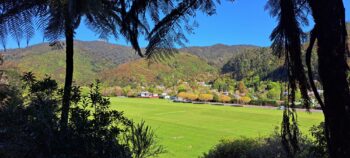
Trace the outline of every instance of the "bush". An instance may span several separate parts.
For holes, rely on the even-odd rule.
[[[327,158],[329,157],[328,152],[327,145],[327,141],[325,135],[325,126],[324,122],[322,122],[318,125],[316,125],[312,126],[310,130],[311,134],[315,139],[314,138],[313,143],[316,145],[312,147],[313,151],[317,157],[322,158]]]
[[[102,95],[106,97],[111,97],[116,96],[114,92],[114,88],[112,87],[108,87],[110,88],[104,88],[102,91]]]
[[[157,140],[156,142],[154,131],[150,128],[152,127],[146,126],[144,121],[141,121],[141,123],[131,125],[131,127],[128,133],[124,136],[124,140],[128,143],[131,150],[134,158],[138,158],[155,157],[160,154],[165,153],[165,150],[163,146],[159,145],[157,145]]]
[[[186,98],[186,92],[180,92],[180,94],[179,92],[177,96],[184,99]]]
[[[199,99],[201,101],[209,101],[213,100],[213,97],[215,97],[211,94],[199,94],[198,100]]]
[[[235,140],[223,140],[208,152],[203,154],[202,158],[288,158],[287,154],[283,146],[281,136],[277,133],[265,138],[247,138],[243,137]],[[298,151],[295,156],[297,158],[318,158],[313,149],[314,145],[310,140],[303,136],[299,136],[299,146],[301,150]]]
[[[114,89],[114,95],[117,96],[122,96],[123,94],[123,89],[121,87],[118,86],[114,87],[113,91]]]
[[[122,144],[118,137],[132,123],[125,118],[121,112],[109,110],[109,100],[102,97],[99,91],[99,87],[95,84],[91,86],[89,95],[85,97],[80,95],[79,87],[73,87],[69,122],[66,131],[61,131],[60,117],[61,111],[60,104],[61,92],[58,88],[57,82],[46,77],[43,81],[32,81],[27,83],[29,93],[22,104],[6,104],[0,111],[0,124],[1,128],[0,139],[0,155],[5,158],[10,157],[23,157],[34,158],[39,156],[44,157],[64,157],[68,158],[73,157],[79,158],[88,157],[100,157],[104,158],[111,157],[131,157],[131,153],[128,146]]]
[[[131,149],[130,143],[126,142],[121,138],[126,134],[130,135],[130,130],[135,129],[132,122],[124,116],[122,112],[109,109],[110,100],[101,96],[99,82],[90,86],[89,94],[86,96],[82,96],[79,87],[74,86],[72,89],[70,114],[67,129],[63,132],[60,122],[62,90],[58,88],[57,82],[48,78],[38,81],[34,80],[30,81],[26,80],[26,87],[27,95],[22,101],[11,102],[11,97],[7,97],[7,101],[0,108],[0,158],[24,157],[28,158],[47,157],[79,158],[94,157],[104,158],[119,157],[128,158],[135,154]],[[146,133],[139,140],[139,142],[148,142],[148,146],[143,146],[137,149],[146,155],[154,150],[149,150],[150,143],[154,145],[154,141],[149,142],[148,140],[154,140],[154,135],[146,128],[135,127],[141,133]],[[6,94],[16,93],[17,91],[10,91]],[[19,95],[10,95],[13,96],[21,96]],[[22,100],[22,98],[15,99]]]
[[[219,95],[215,94],[214,93],[213,100],[215,102],[219,102]]]
[[[128,91],[129,92],[125,95],[128,97],[136,97],[139,95],[133,90],[132,90]]]
[[[193,101],[198,99],[198,95],[197,95],[193,93],[184,92],[180,92],[177,96],[182,98],[185,99],[192,100]]]
[[[251,100],[251,98],[247,96],[246,96],[239,98],[239,102],[242,102],[240,103],[246,104],[250,102]]]
[[[279,106],[279,103],[275,100],[263,100],[257,99],[259,100],[251,100],[249,103],[249,104],[254,105],[267,106],[265,105],[272,106]]]
[[[232,141],[228,140],[223,140],[217,145],[207,153],[204,153],[203,158],[233,158],[250,157],[252,156],[250,152],[252,151],[250,150],[254,150],[260,146],[258,141],[254,139],[244,138],[243,138],[236,140]]]
[[[219,101],[225,103],[227,103],[231,101],[231,97],[224,95],[220,95],[219,97]]]
[[[197,95],[193,93],[187,93],[187,98],[185,98],[193,101],[194,101],[198,99],[198,95]]]

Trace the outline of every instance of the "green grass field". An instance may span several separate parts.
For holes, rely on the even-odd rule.
[[[282,113],[280,110],[257,108],[237,107],[217,106],[201,104],[196,104],[174,103],[168,100],[156,99],[117,98],[111,98],[112,108],[117,110],[124,111],[126,116],[136,121],[145,120],[147,124],[151,126],[155,131],[158,137],[159,143],[166,147],[167,152],[159,157],[178,158],[191,158],[200,156],[203,152],[207,152],[213,146],[218,143],[220,139],[231,138],[236,138],[241,136],[250,137],[266,136],[272,133],[275,127],[280,125]],[[298,112],[298,116],[301,130],[306,134],[312,125],[318,124],[323,118],[322,113],[316,112],[311,114],[304,112]]]

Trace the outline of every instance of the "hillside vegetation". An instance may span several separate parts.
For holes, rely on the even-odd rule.
[[[263,79],[280,80],[285,72],[282,70],[283,58],[279,59],[271,53],[269,48],[238,46],[233,46],[217,45],[210,47],[192,47],[179,50],[183,52],[157,62],[150,61],[142,59],[135,54],[132,49],[128,47],[115,45],[104,42],[80,42],[78,41],[75,48],[74,78],[80,85],[89,83],[94,79],[100,79],[108,85],[119,84],[124,85],[127,83],[155,83],[170,84],[179,80],[185,80],[210,81],[220,74],[230,74],[234,79],[239,80],[247,77],[258,76]],[[31,71],[41,78],[47,74],[60,82],[64,82],[65,66],[65,54],[63,49],[53,49],[46,44],[41,44],[28,48],[11,50],[5,53],[5,69],[14,69],[21,73]]]
[[[143,84],[148,83],[158,83],[168,84],[168,87],[175,83],[179,80],[190,81],[188,80],[206,81],[211,80],[218,76],[218,71],[216,68],[209,65],[198,57],[187,53],[178,53],[171,57],[157,62],[144,59],[140,59],[130,62],[122,64],[115,68],[106,70],[101,73],[101,80],[110,85],[118,85],[135,84],[139,83]]]
[[[209,64],[214,66],[218,68],[222,68],[229,60],[237,54],[247,52],[254,50],[260,47],[248,45],[236,45],[232,46],[220,44],[217,44],[212,46],[196,47],[191,47],[180,49],[180,51],[182,51],[190,53],[200,57],[201,58],[208,62]]]

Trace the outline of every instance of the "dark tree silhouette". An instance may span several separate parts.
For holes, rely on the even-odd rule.
[[[346,157],[350,157],[350,98],[349,85],[346,78],[348,69],[348,66],[346,62],[346,57],[349,52],[347,45],[347,35],[345,17],[345,8],[342,0],[335,0],[331,1],[323,0],[308,0],[314,18],[315,24],[312,38],[316,38],[318,49],[317,48],[319,67],[319,72],[324,91],[324,104],[325,126],[327,133],[329,151],[331,157],[335,158]]]
[[[283,115],[282,132],[283,142],[287,149],[291,149],[292,150],[287,150],[290,157],[293,157],[293,153],[299,150],[297,144],[298,131],[296,114],[294,110],[295,106],[295,93],[297,88],[297,84],[299,84],[300,90],[306,107],[309,108],[309,98],[307,92],[308,86],[306,77],[302,62],[301,55],[301,38],[303,33],[299,25],[301,21],[302,22],[306,23],[306,16],[303,12],[303,10],[298,10],[298,8],[302,7],[298,2],[298,0],[270,0],[267,6],[267,9],[270,9],[272,15],[278,17],[278,25],[273,31],[271,35],[272,45],[272,50],[276,55],[285,57],[285,63],[288,71],[289,91],[288,103]]]
[[[59,40],[64,37],[66,44],[66,74],[62,104],[61,127],[63,132],[66,128],[69,114],[70,101],[73,77],[74,39],[75,30],[83,19],[92,30],[100,34],[100,37],[105,39],[111,36],[116,38],[120,35],[124,36],[131,44],[140,56],[145,56],[149,57],[162,56],[167,53],[153,53],[156,52],[172,52],[174,44],[182,45],[186,39],[182,27],[186,28],[191,32],[191,28],[189,18],[195,15],[195,10],[200,10],[208,14],[215,13],[215,0],[185,0],[181,1],[161,0],[94,0],[4,0],[0,2],[0,42],[5,46],[5,38],[10,35],[16,40],[19,46],[21,39],[24,34],[28,44],[33,34],[32,28],[36,25],[44,31],[44,36],[55,45],[60,43]],[[143,35],[150,42],[145,53],[142,52],[138,40]]]
[[[299,27],[297,19],[301,21],[305,21],[305,16],[302,16],[304,11],[311,11],[315,24],[314,28],[310,34],[310,43],[309,47],[306,51],[306,63],[308,70],[308,76],[311,87],[324,112],[325,120],[325,134],[328,146],[330,157],[335,158],[339,158],[350,157],[350,98],[349,86],[346,79],[348,67],[346,61],[346,56],[349,51],[347,44],[347,35],[345,17],[345,9],[342,0],[336,0],[332,1],[324,0],[270,0],[269,5],[272,9],[272,14],[279,17],[279,24],[275,30],[280,29],[280,25],[284,22],[286,27]],[[324,96],[323,101],[318,93],[315,85],[313,79],[310,61],[312,50],[317,39],[317,51],[319,68],[318,70],[324,91]],[[300,29],[288,34],[282,34],[287,38],[299,38],[299,42],[301,37],[295,37],[302,35]],[[286,50],[291,49],[283,43],[277,43],[277,46]],[[300,62],[300,56],[286,63]],[[284,10],[289,11],[289,15],[284,21],[282,17],[287,14]],[[293,49],[300,49],[300,45],[294,45]],[[291,64],[292,68],[296,68],[303,65],[295,65]],[[302,90],[305,83],[299,82]],[[300,51],[291,53],[299,55]],[[290,2],[288,6],[283,5]],[[276,41],[272,47],[275,48]],[[274,37],[274,31],[271,37]],[[292,90],[296,88],[292,86]]]

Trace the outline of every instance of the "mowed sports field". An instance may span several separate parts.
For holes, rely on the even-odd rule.
[[[218,106],[203,104],[175,103],[167,100],[157,99],[123,98],[111,98],[112,108],[120,111],[124,111],[125,115],[137,122],[143,119],[149,125],[154,129],[158,137],[159,143],[166,147],[167,153],[160,155],[160,157],[173,158],[194,158],[199,156],[206,152],[222,139],[231,139],[238,138],[242,136],[247,137],[256,137],[269,135],[274,131],[275,127],[280,125],[283,111],[274,109],[240,107]],[[316,125],[324,119],[321,112],[308,113],[304,112],[298,112],[298,117],[301,130],[306,134],[312,125]]]

